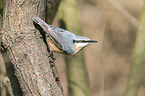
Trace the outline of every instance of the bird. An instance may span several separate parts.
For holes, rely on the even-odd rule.
[[[43,30],[45,33],[46,31],[46,40],[49,47],[49,50],[52,52],[56,52],[67,55],[74,55],[80,51],[82,49],[90,44],[95,43],[99,42],[98,41],[89,39],[88,37],[80,36],[73,34],[73,33],[58,27],[51,25],[49,25],[43,20],[37,16],[35,16],[33,20],[33,22],[34,22],[40,26]]]

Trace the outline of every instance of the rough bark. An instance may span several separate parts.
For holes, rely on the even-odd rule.
[[[88,76],[86,66],[85,64],[83,51],[80,52],[74,56],[65,56],[67,75],[68,82],[69,96],[88,96],[90,95],[89,84]],[[59,18],[61,27],[62,27],[68,30],[69,31],[74,33],[78,35],[82,35],[82,33],[81,26],[79,21],[77,5],[76,0],[63,0],[60,5],[59,10]]]
[[[3,18],[4,23],[2,31],[2,40],[3,46],[7,52],[8,58],[10,62],[6,64],[8,76],[9,76],[12,86],[14,95],[16,96],[20,96],[24,95],[29,96],[41,96],[39,95],[46,96],[52,96],[50,95],[57,96],[61,96],[63,95],[54,78],[53,79],[53,74],[51,68],[49,64],[50,59],[49,58],[49,53],[47,52],[47,48],[43,41],[42,37],[39,31],[35,29],[33,22],[33,20],[34,16],[38,16],[42,18],[46,17],[45,16],[46,6],[46,1],[44,0],[6,0],[5,3]]]
[[[144,65],[145,49],[145,31],[139,29],[137,30],[136,39],[133,52],[132,57],[130,71],[128,79],[128,82],[125,94],[125,96],[138,96],[138,92],[140,85],[141,82],[143,69]],[[140,23],[145,25],[145,2],[144,4],[144,9],[143,7],[142,13],[140,19]]]

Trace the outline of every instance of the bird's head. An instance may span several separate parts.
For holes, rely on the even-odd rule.
[[[90,44],[99,42],[97,41],[91,40],[87,37],[79,36],[75,36],[77,37],[73,40],[75,49],[75,53],[73,54],[75,54],[85,47],[89,45]]]

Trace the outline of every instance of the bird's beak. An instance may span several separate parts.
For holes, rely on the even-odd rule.
[[[98,41],[93,40],[89,40],[88,43],[97,43]]]

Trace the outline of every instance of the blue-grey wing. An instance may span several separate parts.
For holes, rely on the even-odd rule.
[[[75,36],[74,34],[61,28],[54,26],[50,25],[50,32],[51,30],[54,34],[52,35],[56,34],[54,35],[58,35],[58,36],[61,40],[62,50],[66,52],[66,54],[73,54],[75,52],[73,40]]]
[[[33,21],[42,27],[43,29],[46,33],[47,34],[48,34],[50,38],[58,48],[65,52],[67,53],[65,54],[73,54],[75,51],[74,46],[73,39],[75,36],[74,34],[61,28],[55,26],[49,25],[47,23],[37,16],[35,17],[34,17]]]
[[[50,38],[58,48],[62,50],[62,38],[57,30],[58,29],[53,28],[49,28],[52,26],[47,24],[47,23],[37,16],[35,16],[33,20],[34,22],[41,26],[41,27],[46,33],[47,34],[48,34]]]

